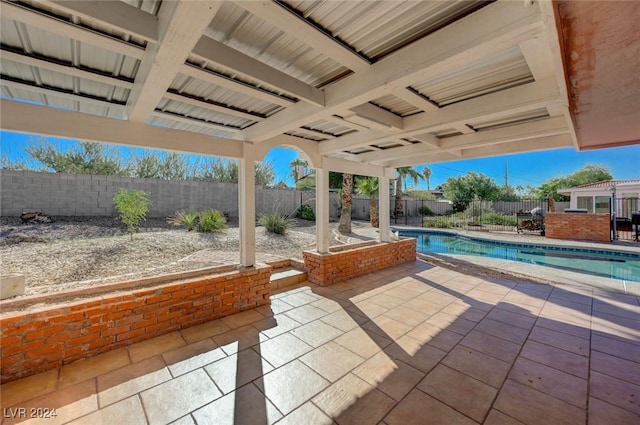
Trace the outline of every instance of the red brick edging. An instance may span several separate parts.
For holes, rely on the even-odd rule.
[[[562,213],[548,212],[545,218],[545,237],[553,239],[559,239],[576,240],[598,242],[611,242],[611,219],[609,214]]]

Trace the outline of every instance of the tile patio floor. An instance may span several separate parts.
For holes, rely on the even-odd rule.
[[[418,262],[364,276],[326,289],[307,283],[274,295],[271,305],[150,340],[2,386],[3,416],[10,416],[8,407],[56,408],[58,417],[37,422],[45,424],[297,424],[377,424],[396,425],[429,424],[640,424],[640,300],[635,297],[565,286],[557,287],[480,279]],[[19,423],[19,419],[3,418],[3,424]]]

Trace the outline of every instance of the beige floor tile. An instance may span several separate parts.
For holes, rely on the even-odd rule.
[[[314,348],[289,333],[286,333],[264,342],[260,344],[259,349],[260,355],[272,365],[277,368],[306,353]]]
[[[327,312],[319,308],[315,307],[311,305],[304,305],[288,311],[284,314],[288,316],[301,324],[305,324],[323,317],[327,315]]]
[[[611,338],[604,337],[595,333],[591,339],[591,349],[602,352],[631,361],[637,361],[640,357],[640,346]]]
[[[186,415],[179,419],[170,423],[169,425],[197,425],[191,416],[192,415]]]
[[[188,328],[181,331],[184,339],[189,344],[224,333],[232,329],[221,320],[223,319],[219,319],[209,322]]]
[[[538,326],[535,325],[528,339],[542,343],[577,354],[585,356],[589,356],[589,349],[590,341],[586,339],[564,333]]]
[[[234,329],[249,325],[260,320],[265,319],[263,315],[254,310],[249,310],[230,315],[221,319],[229,328]]]
[[[497,410],[492,409],[486,419],[483,423],[483,425],[526,425],[521,422]]]
[[[396,340],[413,328],[411,326],[385,316],[379,316],[362,325],[363,329],[367,330],[389,339]]]
[[[292,293],[294,294],[289,294],[279,299],[295,307],[299,307],[319,300],[320,297],[305,293]]]
[[[510,368],[510,364],[494,358],[475,350],[459,345],[452,350],[443,360],[443,364],[448,366],[496,388],[500,388]]]
[[[316,320],[305,325],[299,327],[289,332],[306,343],[314,347],[318,347],[344,334],[343,331],[333,327],[320,320]]]
[[[133,396],[101,409],[69,423],[69,425],[98,424],[116,424],[124,421],[128,424],[133,425],[146,425],[147,423],[144,411],[140,400],[137,396]]]
[[[230,356],[206,366],[205,370],[225,395],[273,370],[273,366],[260,357],[253,349],[241,351],[234,355]]]
[[[406,324],[413,327],[419,324],[425,320],[430,315],[402,306],[398,306],[384,313],[384,316]]]
[[[632,425],[640,423],[640,414],[625,410],[605,402],[593,397],[589,398],[589,404],[588,421],[589,425],[610,425],[614,424],[619,425]]]
[[[510,292],[514,285],[508,284],[501,284],[484,281],[481,281],[476,287],[477,290],[488,292],[499,295],[505,295]]]
[[[333,425],[336,423],[311,402],[307,402],[289,414],[280,421],[277,425]]]
[[[460,344],[498,359],[506,362],[511,363],[515,360],[521,348],[519,344],[512,343],[503,339],[474,330],[462,339]]]
[[[59,389],[84,381],[120,368],[130,364],[128,352],[124,347],[123,348],[108,352],[86,359],[78,361],[62,367],[60,371],[58,386]]]
[[[327,312],[327,313],[331,313],[343,310],[343,303],[348,304],[350,303],[339,302],[328,298],[324,298],[314,302],[310,304],[318,309],[319,308]]]
[[[640,383],[640,357],[637,363],[596,351],[592,351],[591,356],[591,369],[613,377],[625,380],[631,383]]]
[[[20,403],[17,407],[24,408],[27,413],[32,409],[47,408],[55,412],[56,416],[47,418],[39,419],[35,418],[24,422],[24,418],[16,417],[5,418],[2,425],[12,425],[19,423],[26,425],[38,425],[42,424],[61,425],[86,415],[98,409],[98,399],[96,393],[96,385],[95,378],[91,380],[86,380],[78,384],[35,398],[24,403]]]
[[[349,331],[368,321],[369,319],[363,315],[345,311],[337,311],[321,318],[322,321],[336,328],[345,332]]]
[[[518,344],[522,344],[526,340],[530,330],[516,327],[500,322],[491,319],[485,318],[476,325],[475,329],[484,333]]]
[[[145,360],[141,362],[132,364],[98,377],[97,379],[98,397],[101,408],[119,401],[171,379],[171,375],[165,366],[164,362],[160,356],[156,356]]]
[[[261,314],[266,317],[270,317],[274,315],[283,313],[293,308],[295,308],[281,299],[271,297],[270,303],[254,309],[257,312]]]
[[[545,394],[512,380],[508,379],[499,394],[494,407],[498,410],[528,425],[547,425],[552,424],[583,425],[586,420],[586,412],[577,407]]]
[[[590,373],[590,396],[594,397],[613,405],[640,415],[640,404],[638,401],[638,396],[640,393],[640,385],[632,383],[594,371]]]
[[[176,350],[163,354],[163,358],[168,365],[169,370],[174,377],[181,375],[221,359],[228,355],[210,339],[206,339],[180,348]]]
[[[59,369],[54,369],[39,374],[1,385],[0,388],[0,399],[2,402],[2,407],[8,408],[17,404],[22,403],[39,396],[53,392],[56,388],[59,371]]]
[[[459,300],[454,302],[443,308],[441,311],[448,314],[477,323],[485,317],[487,313],[487,311],[480,309],[474,308],[463,301]]]
[[[460,341],[464,336],[458,333],[453,332],[446,330],[441,330],[438,334],[429,341],[428,344],[435,347],[447,352],[454,348]]]
[[[140,361],[154,356],[161,355],[166,352],[171,351],[186,345],[186,343],[179,332],[175,332],[160,336],[138,343],[128,346],[129,353],[132,363],[136,363]]]
[[[441,305],[434,303],[425,299],[421,298],[414,298],[402,304],[403,306],[422,313],[428,316],[430,316],[446,308]]]
[[[274,370],[255,381],[256,384],[272,403],[284,414],[288,414],[320,392],[329,385],[329,382],[298,360],[294,360],[284,366]]]
[[[443,307],[448,305],[458,299],[456,296],[437,290],[433,290],[427,292],[416,298],[420,300],[425,300]]]
[[[330,382],[334,382],[362,363],[364,359],[334,342],[329,342],[300,357],[301,361]]]
[[[588,378],[589,358],[566,351],[544,344],[529,340],[525,344],[521,352],[521,356],[540,363],[547,365],[556,369],[584,379]]]
[[[576,406],[582,409],[586,409],[587,395],[587,380],[574,376],[530,360],[520,357],[515,363],[509,375],[509,378],[529,387]]]
[[[384,352],[380,352],[356,368],[353,373],[370,384],[375,386],[379,390],[388,395],[398,402],[426,375],[424,373],[396,359],[391,359]]]
[[[628,341],[636,345],[640,346],[640,320],[635,320],[608,315],[616,322],[614,322],[603,317],[593,317],[591,324],[592,333],[595,334],[599,333],[600,334],[610,338],[614,337],[623,341]]]
[[[539,317],[536,323],[536,327],[541,327],[559,332],[570,335],[575,336],[586,339],[591,339],[591,333],[590,326],[580,326],[570,323],[566,323],[562,321],[554,320],[542,317]]]
[[[378,335],[372,332],[368,332],[358,327],[350,331],[335,339],[334,341],[365,359],[369,358],[383,349],[393,342],[389,339]]]
[[[366,301],[356,303],[349,306],[345,309],[347,312],[352,313],[359,315],[364,316],[370,319],[377,317],[387,312],[389,308],[381,306],[378,304]]]
[[[351,424],[358,425],[377,424],[391,408],[395,405],[395,401],[364,381],[352,374],[348,374],[325,390],[313,399],[314,403],[327,414],[333,418],[338,424],[345,425]]]
[[[291,330],[301,326],[301,324],[287,316],[283,314],[280,314],[269,317],[252,324],[253,327],[257,329],[269,338],[275,337]]]
[[[486,315],[486,318],[498,321],[508,325],[530,330],[533,326],[537,319],[537,317],[529,314],[527,311],[523,310],[519,313],[513,311],[508,311],[504,309],[495,308]]]
[[[526,310],[529,307],[533,307],[535,310],[528,310],[534,312],[539,313],[546,301],[546,296],[542,298],[532,295],[520,292],[516,289],[508,293],[501,301],[501,305],[508,304],[512,304],[517,305]]]
[[[385,348],[384,352],[390,357],[401,361],[427,374],[439,362],[446,356],[446,352],[428,344],[421,344],[406,335],[396,342]]]
[[[439,312],[426,319],[423,323],[432,325],[444,330],[448,330],[454,332],[465,335],[476,326],[476,322],[460,318],[456,316],[442,312]]]
[[[427,322],[423,322],[415,327],[406,334],[409,336],[424,344],[429,342],[439,334],[443,329],[434,324]]]
[[[406,301],[402,299],[392,296],[388,294],[389,290],[384,293],[378,294],[368,299],[367,298],[367,302],[373,303],[378,305],[389,310],[394,308],[400,305]]]
[[[439,365],[433,370],[418,384],[417,388],[479,422],[482,422],[490,408],[497,393],[497,389],[448,367],[443,365]]]
[[[465,293],[465,296],[477,301],[495,305],[501,302],[506,294],[506,293],[499,294],[480,289],[477,287]]]
[[[267,336],[262,333],[252,326],[246,326],[235,329],[222,333],[213,337],[214,342],[228,355],[234,354],[238,352],[252,347],[268,340]]]
[[[384,419],[385,423],[389,425],[440,425],[444,424],[467,425],[473,425],[475,422],[443,403],[424,393],[418,390],[413,390],[409,395],[396,406]]]
[[[193,416],[198,424],[235,425],[273,424],[281,418],[282,414],[265,397],[254,384],[248,384],[231,393],[230,393],[199,409],[194,412]]]
[[[166,424],[183,416],[213,401],[222,395],[204,370],[199,369],[140,393],[150,425]]]

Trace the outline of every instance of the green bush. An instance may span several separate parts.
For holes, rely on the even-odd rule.
[[[296,213],[296,218],[298,218],[311,221],[315,221],[316,217],[314,212],[311,206],[307,204],[302,204],[298,209]]]
[[[422,226],[424,227],[441,228],[445,228],[456,227],[455,222],[448,217],[437,217],[426,220]]]
[[[490,213],[484,213],[480,219],[481,223],[486,224],[498,225],[509,226],[517,226],[517,218],[513,215],[506,214],[494,212]]]
[[[226,219],[223,213],[217,210],[210,209],[204,211],[200,214],[198,226],[198,231],[204,233],[209,233],[218,231],[222,230],[226,228]]]
[[[177,226],[185,226],[188,231],[192,231],[197,227],[199,219],[199,214],[195,210],[191,210],[187,212],[183,210],[179,211],[173,216],[168,217],[167,222],[170,224]]]
[[[131,189],[131,190],[120,188],[114,196],[113,201],[118,212],[120,220],[126,225],[131,237],[133,241],[133,233],[138,229],[140,222],[146,219],[146,215],[151,202],[148,198],[148,194],[140,190]]]
[[[432,211],[430,207],[426,205],[424,205],[419,208],[419,214],[426,216],[432,215]]]
[[[286,216],[276,213],[268,213],[260,216],[258,223],[266,228],[268,232],[277,234],[284,235],[291,225],[290,220]]]

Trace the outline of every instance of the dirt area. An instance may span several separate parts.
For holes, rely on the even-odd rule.
[[[237,224],[230,223],[228,228],[222,232],[207,234],[192,232],[167,224],[164,219],[147,219],[131,241],[125,228],[117,219],[106,217],[53,217],[53,223],[23,225],[18,218],[3,217],[0,223],[0,257],[2,273],[19,273],[25,275],[27,287],[26,295],[41,294],[111,282],[127,280],[226,264],[237,264],[239,256],[239,232]],[[292,227],[285,236],[268,233],[263,227],[258,227],[256,233],[256,244],[257,260],[261,262],[279,258],[302,258],[302,250],[315,249],[315,223],[302,220],[294,220]],[[433,257],[427,260],[435,265],[454,269],[463,273],[490,278],[503,279],[508,276],[501,272],[455,261],[445,260]],[[337,223],[330,223],[332,245],[358,241],[357,229],[369,227],[368,223],[352,222],[357,234],[340,236],[337,231]],[[525,277],[518,277],[523,281],[531,281]]]

